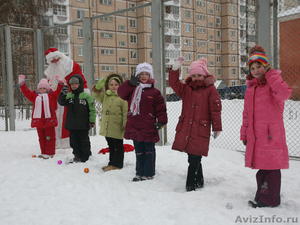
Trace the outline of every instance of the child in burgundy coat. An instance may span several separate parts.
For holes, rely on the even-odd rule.
[[[159,141],[158,131],[167,123],[166,105],[160,91],[154,87],[155,80],[153,74],[153,70],[151,65],[147,63],[140,63],[136,69],[136,74],[132,76],[130,80],[126,81],[119,87],[117,92],[120,97],[128,102],[128,111],[126,128],[124,136],[127,139],[132,139],[134,144],[136,156],[136,176],[132,179],[135,181],[150,180],[154,178],[155,172],[155,160],[156,156],[155,149],[155,143]]]
[[[55,133],[55,128],[57,125],[57,119],[55,111],[57,104],[57,99],[60,93],[63,86],[63,80],[59,76],[55,76],[59,84],[56,91],[54,92],[50,89],[50,85],[46,79],[41,79],[37,87],[37,92],[29,90],[25,82],[25,76],[20,74],[19,79],[19,84],[23,94],[29,101],[33,102],[34,107],[33,108],[32,115],[31,128],[36,127],[39,138],[39,141],[42,155],[37,156],[44,159],[52,158],[55,153],[55,140],[56,142]]]

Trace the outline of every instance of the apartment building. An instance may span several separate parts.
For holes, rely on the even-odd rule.
[[[245,77],[248,72],[247,64],[248,56],[246,51],[256,43],[256,0],[173,0],[165,3],[164,11],[165,23],[165,53],[166,75],[169,67],[173,64],[175,59],[180,55],[184,56],[186,60],[182,70],[181,78],[185,79],[188,75],[188,68],[192,62],[202,57],[207,57],[209,71],[219,79],[223,79],[228,86],[240,85],[245,83]],[[104,77],[113,72],[121,74],[125,79],[135,72],[135,68],[138,63],[146,61],[152,64],[151,7],[145,7],[123,13],[119,13],[93,20],[93,27],[94,73],[95,77]],[[151,1],[129,0],[56,0],[53,7],[53,25],[78,20],[84,17],[102,15],[107,13],[141,5]],[[84,48],[82,40],[82,23],[72,25],[67,28],[58,29],[60,33],[69,32],[66,38],[57,40],[58,49],[72,57],[83,69],[83,52]],[[279,0],[280,11],[298,5],[298,1]]]

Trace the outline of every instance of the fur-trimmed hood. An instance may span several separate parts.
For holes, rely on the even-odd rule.
[[[105,90],[105,91],[109,90],[109,82],[111,78],[116,77],[120,80],[121,84],[120,82],[120,86],[123,82],[124,84],[124,80],[121,75],[113,73],[113,74],[108,75],[106,78],[104,86]]]
[[[209,75],[206,76],[204,80],[204,85],[207,86],[208,86],[215,83],[217,79],[216,78],[215,76],[209,74]],[[189,85],[188,84],[193,81],[192,80],[192,79],[190,76],[185,79],[185,84]]]

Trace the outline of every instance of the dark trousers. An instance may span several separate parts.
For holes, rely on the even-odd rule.
[[[107,137],[105,137],[107,141],[109,148],[110,155],[109,156],[109,161],[108,165],[111,165],[119,168],[123,168],[124,154],[124,152],[123,139],[119,139]]]
[[[37,132],[38,134],[41,151],[42,154],[53,155],[55,154],[55,144],[56,140],[55,131],[55,127],[51,127],[47,128],[37,128]]]
[[[186,183],[186,190],[189,191],[196,190],[194,189],[199,188],[203,187],[204,182],[203,175],[202,166],[201,162],[202,156],[195,155],[191,154],[188,154],[188,164],[189,162],[187,178]]]
[[[280,198],[281,178],[281,173],[279,169],[277,170],[259,170],[256,175],[257,185],[257,190],[255,198],[255,200],[260,202],[266,205],[275,207],[279,205],[280,203]]]
[[[90,145],[90,141],[89,136],[88,134],[89,130],[69,130],[70,140],[70,145],[73,150],[73,154],[79,158],[81,162],[86,162],[91,154]]]
[[[143,176],[154,176],[155,174],[155,162],[156,158],[155,143],[153,142],[139,142],[135,140],[133,140],[136,156],[136,175]]]

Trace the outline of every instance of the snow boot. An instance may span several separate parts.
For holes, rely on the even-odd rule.
[[[249,206],[253,208],[258,208],[267,207],[271,207],[272,209],[272,206],[269,206],[258,201],[256,202],[249,200],[248,203]]]
[[[202,166],[201,161],[198,166],[198,168],[196,174],[195,187],[196,189],[201,188],[204,186],[204,181],[203,177]]]
[[[138,175],[137,175],[133,178],[133,180],[131,181],[135,182],[147,180],[143,177]]]

